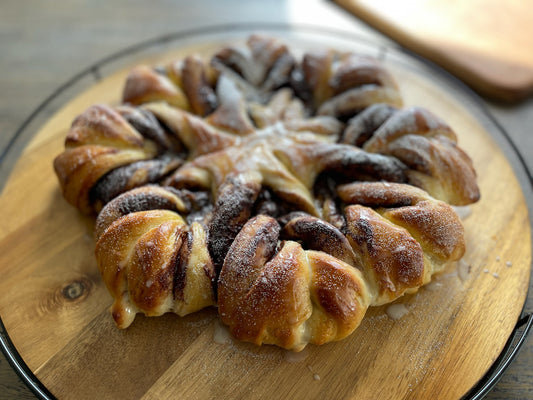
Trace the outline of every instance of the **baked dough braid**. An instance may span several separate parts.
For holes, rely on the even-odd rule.
[[[215,304],[214,289],[215,270],[207,248],[207,234],[203,226],[198,222],[186,223],[177,212],[186,213],[191,211],[184,200],[180,198],[179,193],[153,186],[146,186],[123,194],[107,204],[98,217],[96,229],[97,240],[95,253],[98,266],[104,281],[114,300],[111,310],[113,318],[119,328],[126,328],[132,323],[137,313],[141,312],[148,316],[158,316],[170,311],[182,316]]]
[[[247,100],[258,100],[270,96],[271,93],[289,82],[291,73],[295,64],[295,60],[286,45],[275,39],[259,35],[251,35],[246,42],[245,46],[224,48],[215,53],[211,61],[212,66],[235,82],[237,86]]]
[[[176,153],[176,148],[157,123],[149,118],[146,113],[133,115],[131,109],[121,107],[114,109],[105,105],[96,105],[89,108],[75,119],[65,141],[65,151],[54,159],[54,168],[66,200],[86,214],[98,212],[109,199],[132,188],[152,182],[156,182],[181,165],[182,161]]]
[[[409,183],[424,189],[434,197],[455,205],[466,205],[479,201],[480,193],[476,181],[476,174],[471,160],[465,152],[457,146],[457,138],[455,132],[444,122],[426,109],[415,107],[400,110],[385,104],[374,104],[366,109],[350,120],[343,136],[342,142],[362,147],[366,151],[394,156],[409,167],[407,174]]]
[[[447,263],[460,259],[465,252],[464,231],[462,223],[453,208],[447,204],[431,197],[424,191],[409,185],[377,182],[361,182],[339,186],[338,191],[340,199],[348,205],[344,210],[346,221],[344,232],[352,247],[367,278],[373,294],[372,305],[385,304],[414,289],[429,282],[433,274],[440,271]]]
[[[251,35],[244,46],[224,48],[215,53],[208,64],[204,62],[197,56],[189,56],[184,59],[154,68],[143,66],[133,69],[129,75],[123,94],[123,101],[135,105],[163,101],[172,106],[205,117],[214,112],[210,122],[215,125],[228,123],[227,112],[220,109],[221,98],[226,91],[219,86],[229,79],[243,96],[256,127],[260,129],[272,124],[286,113],[285,107],[277,107],[288,101],[272,101],[266,109],[262,106],[280,91],[287,93],[293,91],[298,99],[291,99],[288,115],[300,114],[317,114],[309,121],[300,120],[299,131],[305,128],[301,125],[313,124],[313,118],[333,124],[337,118],[347,118],[375,103],[385,103],[400,107],[402,102],[396,83],[390,74],[373,58],[332,50],[317,51],[305,53],[301,62],[297,62],[286,45],[275,39],[259,35]],[[243,114],[238,119],[246,119]],[[253,129],[253,125],[248,125],[248,129]]]
[[[358,326],[369,304],[368,290],[360,272],[348,264],[325,253],[314,251],[305,251],[299,243],[292,241],[279,242],[280,227],[274,218],[260,215],[247,222],[233,243],[226,258],[218,283],[218,297],[219,313],[223,322],[229,326],[231,332],[237,339],[258,344],[273,344],[296,351],[303,349],[307,343],[319,344],[344,338]]]
[[[397,85],[392,77],[375,59],[351,53],[344,53],[329,49],[305,53],[302,62],[294,71],[292,77],[292,84],[299,98],[307,100],[307,104],[313,108],[317,115],[326,115],[341,118],[348,118],[375,103],[384,103],[399,107],[403,104]]]
[[[199,155],[218,151],[237,143],[237,138],[211,125],[208,121],[186,112],[172,107],[165,103],[152,103],[143,108],[136,108],[129,106],[121,106],[114,108],[104,105],[96,105],[89,108],[74,121],[65,141],[65,151],[54,159],[54,168],[66,200],[86,214],[97,212],[111,199],[128,190],[150,183],[160,182],[168,175],[179,167],[189,158],[194,158]]]
[[[101,176],[118,167],[134,162],[155,158],[157,154],[157,148],[154,142],[145,138],[138,132],[118,113],[106,105],[94,105],[75,119],[65,141],[65,151],[54,160],[54,168],[67,201],[86,213],[90,213],[92,209],[90,203],[90,191]]]
[[[432,198],[422,190],[401,184],[351,183],[338,189],[340,196],[348,205],[353,199],[370,206],[350,205],[345,206],[346,225],[341,230],[317,217],[301,215],[291,219],[281,229],[276,219],[260,215],[248,221],[237,236],[227,254],[218,282],[218,307],[223,322],[228,325],[235,338],[259,344],[272,344],[299,351],[309,343],[319,344],[347,337],[360,323],[368,306],[386,304],[409,292],[415,291],[426,282],[448,262],[459,259],[464,251],[463,229],[458,217],[450,206]]]
[[[217,77],[217,72],[197,56],[187,56],[184,60],[173,62],[155,69],[147,66],[139,66],[131,70],[127,78],[122,97],[123,102],[134,105],[157,101],[164,101],[170,105],[193,113],[200,116],[204,116],[212,112],[217,107],[217,99],[214,93],[214,87]]]
[[[358,327],[368,307],[385,304],[424,285],[449,262],[460,258],[464,251],[463,226],[447,202],[458,205],[470,204],[479,198],[475,172],[467,155],[458,146],[454,131],[423,108],[400,109],[402,103],[395,80],[374,59],[332,50],[307,52],[299,62],[282,42],[253,34],[243,46],[222,48],[207,62],[195,55],[154,68],[144,66],[134,69],[127,78],[121,107],[94,105],[75,119],[65,141],[65,151],[53,161],[65,199],[85,213],[99,212],[96,224],[96,262],[113,300],[112,315],[120,329],[129,326],[138,312],[151,316],[172,312],[183,315],[217,304],[221,318],[237,339],[300,350],[308,343],[319,344],[344,338]]]

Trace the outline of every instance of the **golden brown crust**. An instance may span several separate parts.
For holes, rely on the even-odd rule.
[[[137,105],[154,101],[164,101],[173,106],[186,110],[190,109],[190,104],[183,90],[178,86],[174,85],[172,81],[167,77],[146,66],[140,66],[133,69],[128,76],[124,89],[122,98],[123,102],[128,104]]]
[[[132,323],[136,313],[141,312],[148,316],[156,316],[168,312],[174,312],[182,316],[214,304],[214,296],[213,287],[214,271],[211,259],[206,250],[206,234],[199,224],[195,223],[189,228],[180,216],[172,211],[162,210],[131,212],[120,218],[107,227],[98,240],[95,252],[98,266],[107,287],[114,299],[112,314],[118,327],[125,328]],[[180,281],[176,281],[177,277],[187,281],[186,285],[180,285]],[[180,274],[176,274],[177,264],[180,264]],[[185,245],[187,250],[180,251]]]
[[[66,150],[54,160],[54,168],[65,197],[69,202],[85,213],[91,213],[93,208],[90,202],[90,191],[102,176],[116,168],[134,162],[154,158],[157,153],[157,148],[154,142],[144,138],[118,113],[108,106],[102,105],[97,105],[92,107],[75,119],[65,141]]]
[[[419,287],[423,284],[424,270],[424,256],[421,246],[406,230],[391,223],[369,208],[357,205],[346,207],[347,237],[360,260],[360,264],[363,268],[368,281],[374,283],[374,288],[377,292],[372,304],[377,305],[388,303],[404,294],[407,289]]]
[[[366,312],[370,299],[370,295],[365,281],[357,269],[351,268],[340,260],[321,252],[307,251],[307,255],[312,271],[311,285],[310,289],[312,302],[314,306],[313,313],[307,322],[311,333],[308,343],[321,344],[331,341],[343,339],[354,331],[359,325]]]
[[[113,201],[109,202],[105,208],[99,213],[95,228],[95,237],[98,240],[105,230],[116,220],[128,214],[141,211],[156,210],[169,210],[183,213],[187,211],[184,201],[174,193],[161,187],[153,185],[149,185],[131,190],[121,196],[119,196]]]
[[[382,215],[395,224],[406,228],[422,246],[428,255],[443,263],[449,260],[458,260],[463,256],[465,249],[464,240],[463,242],[464,229],[454,210],[448,205],[442,202],[437,202],[429,200],[425,200],[417,203],[416,205],[409,207],[404,207],[385,211]]]
[[[205,65],[200,57],[196,56],[190,56],[185,59],[183,63],[182,72],[183,77],[182,82],[184,90],[189,100],[193,112],[198,115],[205,116],[209,114],[215,110],[217,105],[217,98],[209,81],[210,70],[208,72],[209,66]]]
[[[418,242],[425,255],[425,262],[427,269],[424,273],[423,284],[427,283],[433,274],[441,270],[446,263],[460,259],[465,252],[464,229],[458,216],[452,207],[442,201],[434,199],[422,190],[409,185],[389,183],[365,182],[345,185],[338,187],[338,194],[343,201],[349,204],[354,203],[374,208],[379,215],[390,223],[403,228]]]
[[[97,146],[82,146],[71,149],[68,149],[57,157],[54,161],[54,168],[59,179],[65,199],[86,214],[93,212],[93,207],[90,203],[90,191],[102,176],[115,168],[140,160],[150,158],[154,152],[146,152],[141,149],[119,150],[113,148]]]
[[[207,123],[196,116],[179,109],[171,107],[167,103],[159,102],[145,105],[143,108],[156,116],[158,120],[162,121],[183,144],[189,152],[188,157],[193,158],[203,154],[211,153],[223,149],[236,143],[237,139],[233,136]]]
[[[304,55],[301,66],[301,75],[299,81],[298,89],[304,93],[300,94],[305,98],[305,93],[309,92],[313,106],[319,115],[330,115],[340,117],[345,117],[353,115],[374,103],[381,103],[390,104],[398,107],[402,105],[402,100],[398,92],[398,88],[394,80],[386,70],[372,58],[360,56],[352,53],[341,53],[330,49],[310,52]]]

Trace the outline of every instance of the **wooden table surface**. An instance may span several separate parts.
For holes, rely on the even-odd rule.
[[[32,0],[21,1],[3,0],[0,6],[0,91],[0,150],[4,149],[23,122],[41,102],[68,79],[97,61],[128,46],[169,33],[208,25],[238,22],[276,22],[314,25],[351,31],[376,42],[391,43],[387,39],[331,3],[317,0],[271,1],[258,0],[194,1],[97,1],[67,0],[59,2]],[[533,121],[533,98],[511,107],[486,102],[491,112],[517,145],[529,168],[533,171],[533,136],[530,132]],[[486,399],[533,399],[533,337],[530,335],[520,353],[493,390],[487,395]],[[0,399],[31,399],[36,398],[12,369],[4,356],[0,353]],[[533,301],[531,295],[525,306],[525,314],[533,312]],[[18,142],[11,152],[15,155],[25,144]],[[0,181],[4,180],[8,165],[2,165]],[[525,190],[530,207],[533,203],[529,190]],[[524,176],[518,175],[523,185],[529,185]]]

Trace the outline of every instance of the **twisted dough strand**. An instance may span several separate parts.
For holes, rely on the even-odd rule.
[[[344,133],[343,142],[356,145],[362,147],[365,151],[393,156],[409,167],[407,173],[409,183],[424,189],[434,197],[455,205],[466,205],[476,202],[481,197],[476,181],[476,173],[471,160],[465,152],[457,146],[457,137],[453,130],[445,123],[427,110],[417,107],[399,110],[384,104],[374,104],[350,120]]]
[[[118,328],[126,328],[132,323],[136,313],[141,312],[148,316],[158,316],[170,311],[182,316],[215,304],[213,284],[215,277],[214,267],[207,246],[207,234],[201,223],[195,222],[189,225],[174,210],[186,211],[184,203],[176,194],[163,189],[151,188],[139,188],[119,196],[104,208],[97,221],[97,242],[95,251],[97,263],[105,283],[114,300],[111,311]]]
[[[299,351],[308,343],[320,344],[345,337],[354,330],[364,315],[368,304],[366,286],[359,271],[345,263],[326,254],[304,250],[298,243],[291,241],[283,242],[278,250],[279,225],[272,217],[258,216],[249,221],[240,232],[229,251],[218,284],[219,313],[223,322],[229,326],[233,335],[241,340],[253,342],[257,344],[268,343]]]

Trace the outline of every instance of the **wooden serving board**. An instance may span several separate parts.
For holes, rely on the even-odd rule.
[[[533,54],[531,43],[533,36],[533,8],[531,2],[520,0],[470,0],[466,1],[452,0],[333,0],[338,4],[409,49],[437,63],[457,76],[481,94],[493,99],[503,101],[520,101],[533,94]]]
[[[407,104],[422,104],[449,122],[458,133],[460,145],[471,155],[478,171],[483,200],[471,207],[471,215],[465,219],[467,250],[463,265],[450,266],[427,287],[396,302],[405,305],[408,313],[399,319],[389,318],[386,306],[370,309],[361,326],[346,340],[321,346],[310,346],[301,353],[291,353],[272,346],[258,346],[232,341],[218,320],[215,308],[182,318],[171,314],[156,318],[138,317],[128,330],[117,330],[108,311],[112,300],[100,278],[94,258],[93,219],[83,216],[63,200],[52,169],[52,159],[63,150],[63,141],[72,120],[87,107],[95,103],[117,103],[126,73],[122,71],[113,74],[73,100],[52,117],[28,145],[16,165],[1,195],[2,225],[0,232],[0,314],[7,330],[22,359],[54,396],[60,399],[163,399],[167,398],[216,399],[240,398],[345,399],[460,398],[482,377],[500,353],[518,318],[525,299],[529,280],[531,256],[529,219],[521,189],[506,159],[490,136],[469,112],[431,79],[403,66],[390,64]],[[166,59],[189,53],[191,49],[161,56]],[[194,46],[194,50],[208,54],[211,46]]]

